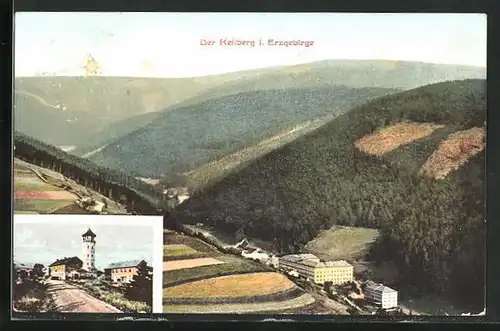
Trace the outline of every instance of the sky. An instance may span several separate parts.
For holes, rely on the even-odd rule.
[[[154,251],[153,246],[153,227],[149,225],[128,224],[125,220],[118,225],[83,221],[79,222],[46,220],[47,218],[39,220],[41,215],[35,215],[35,222],[14,222],[14,261],[21,263],[40,263],[47,266],[56,260],[66,257],[78,256],[82,260],[83,245],[82,236],[89,227],[96,234],[95,261],[96,266],[100,271],[111,263],[131,260],[145,260],[152,265]],[[64,215],[67,221],[69,215]]]
[[[399,60],[480,66],[486,67],[486,14],[350,14],[328,13],[59,13],[25,12],[16,14],[14,31],[15,49],[15,76],[31,76],[44,72],[49,72],[58,75],[82,75],[85,58],[89,53],[101,64],[103,76],[153,77],[190,77],[281,65],[291,65],[327,59],[366,59]],[[267,44],[267,39],[282,40],[314,41],[313,46],[271,46]],[[223,46],[219,44],[223,38],[242,40],[253,40],[257,43],[255,47],[245,46]],[[214,46],[201,45],[202,39],[216,41]],[[258,46],[261,39],[265,46]]]

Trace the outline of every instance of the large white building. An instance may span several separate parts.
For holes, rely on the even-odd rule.
[[[242,253],[242,256],[246,258],[255,259],[265,263],[269,261],[270,258],[268,253],[265,252],[259,249],[255,249],[251,251],[244,250]]]
[[[318,284],[323,284],[326,282],[331,282],[334,284],[341,284],[349,282],[353,280],[354,276],[353,266],[343,260],[335,261],[327,261],[323,262],[313,254],[294,254],[292,255],[287,255],[279,258],[279,266],[285,269],[297,271],[300,276],[311,279]]]
[[[369,300],[381,306],[381,308],[386,309],[394,308],[398,306],[398,293],[397,291],[382,284],[376,283],[370,281],[366,283],[366,287],[364,291],[364,295],[365,299]]]
[[[83,264],[82,268],[90,272],[95,271],[95,247],[96,243],[95,239],[96,235],[92,232],[90,228],[82,235],[83,241],[82,254],[83,254],[82,258]]]

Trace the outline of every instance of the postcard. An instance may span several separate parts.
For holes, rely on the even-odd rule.
[[[391,316],[483,314],[485,307],[485,235],[486,37],[486,14],[356,13],[18,13],[15,17],[15,55],[13,165],[14,188],[13,203],[16,219],[39,220],[16,225],[16,282],[36,282],[15,298],[14,308],[25,311],[39,305],[89,311],[154,311],[170,314],[377,315]],[[144,274],[148,267],[153,267],[153,305],[113,289]],[[97,221],[112,216],[128,218],[148,216],[162,218],[161,227],[147,234],[128,226],[109,226]],[[51,216],[60,218],[65,230],[58,231],[40,221]],[[54,294],[53,302],[45,302],[43,291]],[[80,218],[97,220],[91,224],[72,221]],[[159,234],[158,247],[148,247]],[[156,265],[156,248],[162,256]]]

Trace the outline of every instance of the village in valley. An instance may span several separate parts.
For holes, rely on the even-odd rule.
[[[195,225],[179,225],[173,230],[165,230],[164,263],[164,312],[231,313],[253,310],[260,313],[278,312],[351,315],[417,315],[424,314],[404,307],[398,302],[398,291],[384,284],[370,279],[366,269],[359,263],[351,263],[345,260],[324,260],[311,253],[284,254],[275,254],[258,247],[245,237],[233,245],[227,244],[228,238],[223,243],[203,222]],[[259,289],[248,290],[244,282],[259,282]],[[229,286],[235,286],[239,283],[239,290],[235,289],[231,295],[224,295]],[[213,302],[214,306],[201,308],[201,303]],[[251,304],[261,304],[251,309]],[[211,286],[210,291],[205,288]]]
[[[80,256],[73,256],[67,257],[63,254],[46,266],[40,263],[28,263],[15,261],[13,268],[14,287],[13,294],[13,304],[15,312],[42,312],[47,311],[70,312],[85,312],[118,313],[126,312],[143,313],[151,312],[152,306],[152,282],[153,268],[143,259],[110,262],[106,267],[100,269],[96,267],[96,260],[102,259],[97,242],[97,234],[89,227],[81,236],[81,242],[82,248]]]

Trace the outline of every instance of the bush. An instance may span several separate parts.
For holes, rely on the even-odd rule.
[[[151,313],[151,307],[144,302],[132,301],[125,299],[121,293],[115,292],[105,293],[101,298],[102,300],[119,309],[125,312],[140,312]]]
[[[39,282],[33,281],[26,281],[22,283],[14,286],[13,291],[13,305],[16,310],[26,312],[40,312],[53,311],[55,307],[51,297],[47,295],[46,288],[47,290],[47,285]]]
[[[25,296],[15,303],[15,308],[21,311],[28,312],[38,312],[42,311],[43,302],[39,299],[31,296]]]

